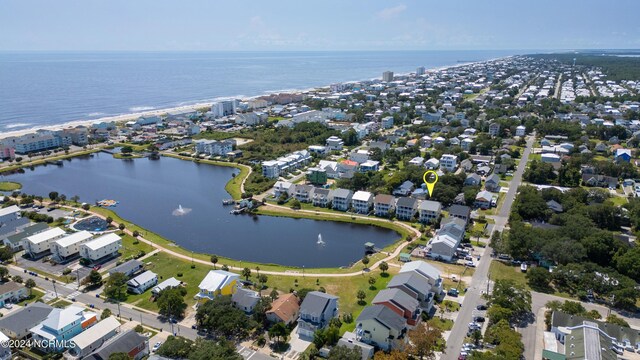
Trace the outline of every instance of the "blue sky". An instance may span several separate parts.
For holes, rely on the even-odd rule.
[[[426,0],[418,1],[338,0],[225,1],[185,0],[0,0],[0,50],[143,50],[147,51],[216,50],[425,50],[640,48],[640,22],[636,20],[640,9],[640,0],[538,0],[526,2],[515,0]]]

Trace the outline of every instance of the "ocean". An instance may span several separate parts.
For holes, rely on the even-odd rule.
[[[67,52],[50,53],[36,52],[0,52],[0,132],[5,132],[66,123],[71,121],[86,120],[212,101],[220,98],[257,96],[270,92],[310,88],[340,82],[380,78],[383,71],[390,70],[396,73],[408,73],[420,66],[430,68],[457,65],[463,62],[480,61],[518,54],[513,51],[418,51],[298,52],[95,52],[89,53]]]

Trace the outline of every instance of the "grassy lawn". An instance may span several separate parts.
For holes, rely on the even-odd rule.
[[[541,161],[541,154],[534,154],[532,153],[529,155],[528,162],[531,162],[535,160],[540,161]]]
[[[62,275],[60,276],[54,275],[33,267],[28,267],[27,270],[30,271],[34,272],[44,277],[46,277],[50,279],[48,280],[54,279],[59,282],[65,283],[69,283],[75,281],[76,281],[75,276],[73,272],[68,275]]]
[[[628,199],[626,197],[618,196],[612,196],[612,197],[607,200],[610,200],[615,205],[617,206],[621,206],[626,204],[628,203]]]
[[[507,279],[512,280],[517,283],[525,286],[529,290],[531,290],[528,284],[524,273],[521,272],[519,266],[511,266],[499,261],[492,261],[489,272],[490,277],[492,281]]]
[[[145,268],[152,271],[157,274],[159,283],[169,278],[174,277],[178,280],[184,282],[187,289],[187,294],[184,299],[190,307],[195,303],[194,296],[198,291],[198,286],[209,270],[213,270],[213,266],[208,266],[198,263],[194,269],[191,268],[191,262],[173,257],[165,253],[160,252],[144,260]],[[129,294],[127,302],[147,310],[158,311],[158,308],[155,302],[150,301],[151,297],[151,290],[147,290],[145,293],[138,295]],[[178,276],[181,272],[182,276]]]
[[[443,319],[439,318],[441,317],[435,316],[427,322],[431,327],[440,329],[440,330],[444,331],[448,331],[452,329],[453,325],[453,320],[447,319]]]
[[[122,237],[122,247],[120,250],[122,260],[129,259],[127,258],[132,258],[141,251],[148,253],[152,251],[153,247],[146,243],[138,241],[130,235],[126,234]]]
[[[113,154],[113,158],[118,159],[131,159],[142,158],[143,156],[135,153],[131,154],[115,153],[117,154]]]
[[[31,303],[35,302],[41,298],[45,295],[45,293],[37,289],[31,289],[31,294],[28,298],[21,301],[16,304],[23,306],[27,304],[27,303]]]
[[[21,189],[22,185],[20,183],[7,181],[4,181],[0,182],[0,191],[13,191]]]
[[[460,310],[461,304],[457,302],[449,300],[445,300],[438,306],[444,308],[451,312],[455,312]]]
[[[59,299],[55,299],[51,302],[48,304],[56,308],[65,308],[68,306],[72,305],[72,302],[63,299],[57,298]]]

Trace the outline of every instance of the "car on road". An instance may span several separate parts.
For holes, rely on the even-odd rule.
[[[152,349],[152,352],[156,352],[162,345],[162,342],[158,342],[155,344],[154,345]]]
[[[97,270],[96,271],[100,269],[101,269],[102,266],[101,265],[97,265],[93,267],[93,270]]]
[[[487,306],[483,304],[481,304],[477,306],[476,309],[482,311],[487,310]]]

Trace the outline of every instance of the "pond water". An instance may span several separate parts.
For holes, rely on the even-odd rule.
[[[113,209],[122,217],[159,234],[185,248],[197,252],[215,254],[240,260],[296,266],[315,267],[329,267],[346,266],[362,258],[364,254],[364,243],[371,242],[381,249],[399,239],[399,233],[381,227],[336,222],[264,216],[229,215],[231,207],[222,205],[222,201],[230,197],[224,189],[225,185],[238,170],[233,168],[216,166],[163,157],[159,160],[139,159],[123,160],[113,159],[110,154],[98,153],[91,157],[74,158],[64,162],[63,166],[48,165],[27,169],[22,173],[1,176],[0,181],[16,181],[22,184],[24,193],[46,196],[53,190],[70,197],[79,195],[81,202],[94,203],[99,200],[110,199],[119,202]],[[318,243],[320,233],[323,244]]]

